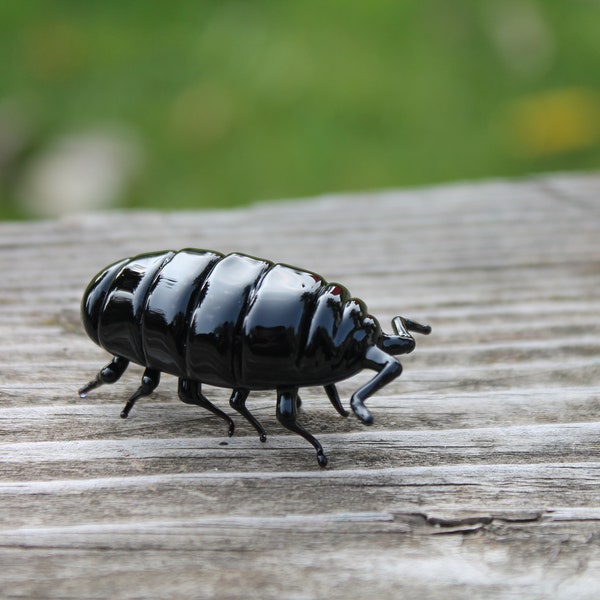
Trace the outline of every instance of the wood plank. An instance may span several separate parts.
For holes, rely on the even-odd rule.
[[[331,196],[203,213],[107,212],[32,223],[0,223],[0,597],[73,598],[315,598],[465,598],[596,598],[600,593],[600,392],[600,246],[600,174],[580,174]],[[302,422],[322,441],[331,460],[327,470],[319,470],[311,447],[276,423],[273,392],[253,393],[248,404],[269,431],[267,444],[261,444],[252,428],[238,417],[235,437],[227,439],[222,421],[176,399],[176,380],[166,375],[154,396],[140,401],[127,421],[118,417],[123,402],[139,382],[142,369],[133,365],[118,384],[101,388],[82,401],[75,392],[107,361],[107,355],[86,338],[78,318],[81,293],[94,272],[116,259],[146,251],[187,246],[241,251],[305,267],[348,286],[386,327],[398,312],[433,325],[433,335],[419,338],[417,352],[403,359],[404,374],[368,401],[376,420],[372,427],[336,415],[320,388],[304,388]],[[338,385],[344,401],[371,375],[365,372]],[[210,398],[228,412],[229,391],[206,387]]]

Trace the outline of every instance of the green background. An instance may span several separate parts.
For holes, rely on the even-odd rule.
[[[21,205],[18,192],[35,162],[63,135],[105,127],[125,131],[135,142],[138,168],[114,199],[117,206],[173,209],[230,206],[261,200],[296,197],[340,191],[407,186],[495,176],[515,176],[544,171],[597,169],[600,163],[600,2],[592,0],[403,1],[399,0],[211,1],[77,1],[5,0],[0,5],[0,218],[28,217],[32,212]],[[11,123],[18,117],[17,144]]]

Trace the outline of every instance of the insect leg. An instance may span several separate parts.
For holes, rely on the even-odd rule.
[[[331,403],[340,415],[344,417],[349,417],[349,412],[344,409],[341,403],[337,389],[335,384],[325,385],[324,388]]]
[[[180,399],[185,403],[199,406],[208,410],[222,419],[228,424],[228,436],[231,437],[235,429],[235,425],[232,419],[225,413],[211,403],[201,392],[201,384],[194,380],[180,378],[178,384],[178,394]]]
[[[304,437],[308,442],[312,444],[317,453],[317,459],[320,466],[326,467],[328,460],[319,441],[301,426],[296,422],[297,416],[297,404],[298,388],[277,388],[277,396],[278,394],[276,414],[278,421],[287,429]]]
[[[352,395],[350,403],[351,407],[358,418],[365,424],[373,424],[373,418],[371,414],[364,404],[366,399],[400,375],[402,371],[402,367],[398,360],[376,346],[370,346],[365,355],[364,367],[377,371],[377,374],[369,381]]]
[[[159,384],[160,380],[160,371],[148,368],[145,369],[140,387],[129,398],[120,414],[121,418],[126,418],[136,402],[141,397],[150,395]]]
[[[78,390],[78,393],[81,398],[85,398],[90,391],[104,384],[111,384],[116,382],[123,374],[129,364],[129,360],[119,356],[114,356],[112,361],[98,372],[96,378]]]
[[[266,442],[267,436],[266,431],[260,423],[248,409],[245,404],[250,391],[244,388],[235,388],[233,391],[229,401],[230,406],[239,413],[246,418],[246,419],[256,430],[259,434],[260,440],[262,442]]]

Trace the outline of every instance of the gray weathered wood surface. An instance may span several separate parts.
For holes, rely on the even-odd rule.
[[[600,174],[553,176],[291,201],[223,212],[160,214],[153,212],[93,214],[43,223],[0,223],[0,596],[4,598],[570,598],[600,598]],[[237,250],[308,268],[347,285],[388,328],[391,317],[399,313],[433,325],[431,337],[419,337],[417,351],[403,360],[404,374],[368,402],[377,421],[370,428],[336,415],[320,389],[305,389],[303,421],[325,445],[331,466],[320,471],[311,446],[277,425],[273,393],[254,394],[248,403],[267,427],[270,440],[262,445],[249,425],[236,415],[237,435],[227,439],[222,422],[204,411],[178,402],[174,378],[166,376],[154,396],[140,401],[127,421],[119,418],[120,405],[138,383],[142,368],[132,367],[118,384],[101,388],[82,401],[75,391],[107,361],[107,355],[86,338],[79,323],[79,299],[91,275],[113,260],[144,251],[189,246]],[[228,391],[207,387],[207,395],[228,412]],[[344,402],[369,372],[339,385]]]

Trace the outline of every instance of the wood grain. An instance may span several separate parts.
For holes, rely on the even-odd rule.
[[[0,598],[467,598],[598,598],[600,584],[600,174],[581,174],[333,196],[263,204],[239,210],[190,213],[107,212],[32,223],[0,223]],[[337,416],[318,387],[304,389],[302,421],[323,443],[331,461],[326,471],[318,468],[312,448],[280,427],[274,416],[275,397],[269,392],[254,393],[248,403],[270,433],[262,445],[250,426],[235,415],[237,434],[229,439],[221,420],[176,400],[176,380],[166,375],[155,395],[138,403],[128,420],[119,419],[120,406],[138,383],[142,368],[133,366],[116,386],[104,386],[82,401],[75,391],[107,361],[107,355],[86,338],[79,321],[80,296],[93,273],[116,259],[146,251],[187,246],[244,252],[312,269],[331,281],[342,281],[387,328],[393,315],[402,314],[433,325],[433,335],[419,338],[416,352],[403,360],[404,374],[368,402],[377,422],[371,427]],[[365,372],[338,385],[345,402],[369,373]],[[228,412],[228,391],[207,387],[207,395]]]

